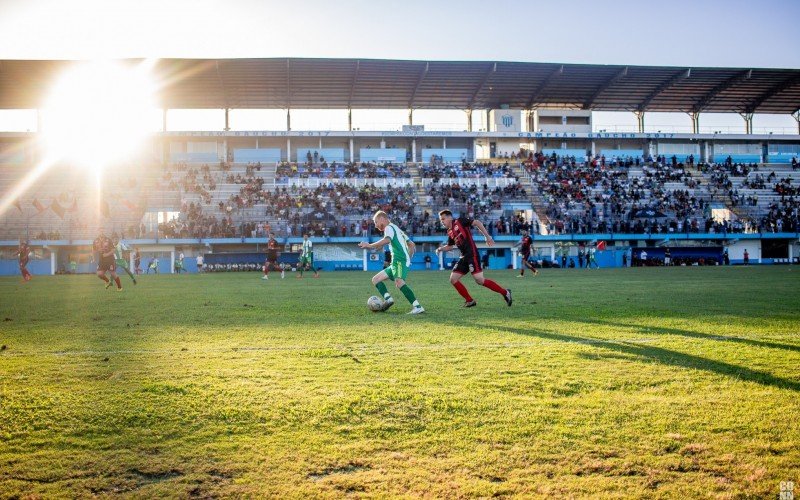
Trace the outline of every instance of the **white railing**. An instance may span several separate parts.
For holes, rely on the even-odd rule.
[[[394,187],[404,187],[413,185],[413,179],[409,178],[285,178],[281,179],[275,179],[274,188],[290,187],[294,186],[298,187],[315,188],[332,184],[343,184],[355,187],[373,186],[383,188],[391,186]]]
[[[461,186],[469,186],[473,185],[480,186],[486,185],[490,188],[494,188],[498,187],[502,188],[519,183],[515,178],[468,178],[463,177],[459,178],[441,178],[436,181],[431,178],[422,178],[422,185],[427,188],[433,184],[446,185],[452,185],[457,184]]]

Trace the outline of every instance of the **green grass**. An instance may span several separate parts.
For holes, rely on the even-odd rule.
[[[412,318],[401,293],[389,314],[369,313],[364,302],[374,292],[367,273],[324,273],[320,279],[260,281],[255,273],[144,277],[135,288],[125,276],[123,294],[105,290],[94,277],[37,277],[27,285],[14,278],[0,278],[0,373],[0,497],[122,495],[143,498],[201,496],[292,497],[385,496],[472,497],[500,496],[595,497],[776,497],[782,480],[800,480],[800,269],[785,267],[543,271],[538,278],[515,279],[509,271],[486,273],[515,292],[515,305],[509,309],[495,293],[466,282],[480,306],[464,311],[445,273],[412,273],[409,280],[428,313]]]

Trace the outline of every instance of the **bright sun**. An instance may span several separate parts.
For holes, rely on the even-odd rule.
[[[44,126],[43,135],[47,158],[67,161],[99,171],[111,163],[126,159],[137,152],[146,138],[152,131],[152,117],[155,110],[152,97],[154,88],[145,65],[129,66],[108,62],[87,62],[74,67],[56,82],[43,109]]]

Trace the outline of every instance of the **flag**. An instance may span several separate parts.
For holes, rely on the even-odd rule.
[[[57,199],[54,199],[50,206],[50,209],[57,215],[62,219],[64,218],[65,209],[58,203]]]
[[[605,241],[601,241],[597,243],[596,248],[599,252],[600,251],[606,250],[606,243]]]
[[[18,209],[20,213],[23,213],[23,211],[21,203],[18,197],[14,202],[14,206]]]
[[[37,209],[38,213],[41,213],[46,210],[46,208],[38,199],[34,199],[32,203],[35,208]]]

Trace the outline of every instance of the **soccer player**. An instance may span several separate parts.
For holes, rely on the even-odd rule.
[[[107,237],[103,229],[101,228],[98,235],[94,240],[92,246],[92,262],[99,263],[101,255],[101,250],[104,241]]]
[[[408,314],[416,315],[426,311],[419,303],[410,287],[406,284],[406,280],[412,257],[416,246],[398,226],[390,222],[387,214],[383,211],[377,211],[373,217],[373,222],[378,230],[383,232],[384,238],[372,244],[365,242],[358,243],[361,249],[372,249],[381,248],[386,245],[390,246],[391,257],[389,266],[377,274],[372,279],[372,283],[377,288],[384,300],[382,312],[387,310],[395,303],[384,282],[390,280],[394,281],[396,286],[406,298],[412,306],[412,310]]]
[[[32,277],[31,273],[27,269],[27,265],[29,261],[30,248],[27,242],[20,237],[17,254],[18,256],[18,262],[23,281],[26,282],[30,281]]]
[[[475,227],[484,237],[488,246],[493,246],[494,242],[491,236],[481,222],[463,216],[456,219],[450,210],[439,211],[439,220],[447,230],[448,238],[446,245],[437,248],[436,253],[451,251],[456,246],[461,252],[461,256],[450,275],[450,282],[465,300],[464,307],[476,307],[476,302],[470,295],[466,288],[460,281],[463,275],[469,272],[477,283],[503,296],[508,306],[512,305],[511,289],[505,289],[492,280],[485,278],[480,263],[478,251],[473,238],[471,228]]]
[[[108,289],[112,284],[112,280],[117,286],[117,291],[122,291],[121,281],[116,273],[115,248],[111,240],[101,233],[99,251],[99,261],[97,269],[97,275],[99,279],[103,280],[106,284],[105,288]],[[111,280],[106,276],[106,272],[110,274]]]
[[[269,273],[271,269],[281,269],[281,278],[285,278],[285,272],[283,266],[278,265],[278,251],[279,245],[275,237],[274,233],[270,233],[268,242],[267,243],[267,254],[263,269],[264,273],[262,279],[267,280],[269,279]]]
[[[134,249],[134,255],[133,253],[134,261],[134,270],[135,274],[140,275],[142,271],[141,268],[141,255],[139,250],[138,247]]]
[[[588,251],[587,256],[586,269],[590,269],[592,264],[594,264],[595,268],[599,268],[599,265],[596,260],[596,248],[592,247],[590,247]]]
[[[174,265],[174,269],[175,273],[179,274],[183,271],[185,271],[184,264],[184,260],[185,256],[184,256],[183,252],[180,252],[177,259],[175,261]]]
[[[304,234],[301,253],[298,267],[299,273],[298,278],[302,278],[304,270],[307,268],[314,272],[314,277],[318,279],[319,274],[316,268],[314,268],[313,257],[313,250],[312,243],[309,238],[309,234]]]
[[[523,230],[521,240],[515,245],[520,247],[521,260],[522,265],[520,273],[517,277],[524,277],[525,267],[531,270],[534,276],[538,275],[538,271],[531,261],[531,247],[533,241],[527,230]]]
[[[119,238],[115,238],[114,243],[114,252],[115,262],[117,267],[121,267],[132,280],[134,285],[138,284],[135,277],[128,267],[128,262],[125,260],[123,252],[128,249],[123,245]]]
[[[158,269],[158,260],[156,257],[152,257],[149,263],[146,274],[150,275],[149,274],[151,270],[154,271],[154,274],[159,274]]]

